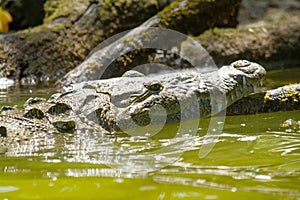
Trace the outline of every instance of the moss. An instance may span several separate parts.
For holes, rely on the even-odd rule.
[[[27,34],[23,34],[23,37],[21,34],[21,38],[22,38],[36,46],[43,44],[45,41],[50,40],[52,39],[54,35],[53,34],[52,32],[45,30],[39,30],[39,32],[32,31],[28,31]]]
[[[157,16],[161,17],[161,23],[159,25],[160,27],[165,28],[170,26],[170,22],[172,19],[169,15],[170,12],[173,13],[176,7],[177,9],[180,3],[180,1],[175,1],[173,2],[166,8],[161,12],[157,14],[159,15]]]
[[[75,1],[71,0],[52,0],[46,2],[45,6],[46,16],[44,20],[44,24],[27,31],[17,33],[17,39],[12,42],[11,49],[9,55],[15,55],[9,58],[9,65],[14,66],[20,71],[18,77],[29,76],[33,74],[38,77],[49,76],[51,80],[62,77],[65,73],[82,62],[84,58],[90,51],[94,47],[100,42],[114,34],[134,27],[140,24],[150,17],[156,14],[164,6],[170,1],[144,0],[79,0]],[[178,0],[161,13],[162,23],[169,24],[168,27],[186,33],[198,33],[217,23],[223,24],[223,18],[228,18],[231,22],[231,17],[236,8],[236,4],[241,0],[228,0],[220,1],[198,0],[200,1],[188,0],[184,1]],[[215,10],[214,5],[224,9],[218,19],[211,11]],[[123,65],[132,62],[132,57],[126,55],[122,61]],[[138,42],[132,42],[133,45],[139,46]],[[198,16],[206,16],[202,18]],[[205,12],[206,8],[209,11]],[[87,10],[93,12],[86,12]]]
[[[288,88],[285,93],[284,95],[284,99],[282,99],[282,101],[286,101],[290,100],[292,104],[293,103],[298,103],[300,98],[300,93],[293,89],[289,88]]]
[[[289,110],[300,109],[300,105],[299,103],[300,99],[299,86],[288,85],[274,90],[270,91],[267,92],[264,98],[264,104],[265,110],[269,112],[273,111],[284,110]]]
[[[77,1],[71,0],[53,0],[55,1],[50,0],[52,1],[47,1],[45,5],[46,17],[44,20],[45,23],[49,23],[56,19],[60,18],[64,18],[64,25],[68,25],[77,19],[77,18],[86,8],[89,4],[90,0],[75,0]]]
[[[190,33],[194,35],[198,35],[203,32],[203,31],[216,26],[225,27],[235,27],[237,24],[236,18],[237,12],[237,7],[241,0],[225,0],[221,1],[209,0],[200,0],[196,1],[192,0],[179,0],[174,2],[169,6],[162,11],[158,15],[161,19],[160,27],[170,28],[186,33]],[[220,13],[215,14],[216,10]]]
[[[271,101],[272,99],[272,97],[271,97],[269,92],[268,91],[264,97],[264,102]]]

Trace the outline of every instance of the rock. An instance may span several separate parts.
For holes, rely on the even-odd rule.
[[[104,78],[108,78],[118,76],[138,65],[148,63],[149,54],[155,52],[145,48],[149,46],[163,43],[167,40],[168,45],[178,46],[183,41],[186,39],[186,35],[182,34],[181,38],[176,37],[172,39],[169,37],[164,38],[162,32],[158,33],[150,27],[156,27],[167,28],[187,34],[198,34],[212,27],[218,26],[223,27],[233,27],[237,25],[236,19],[238,6],[241,0],[212,1],[208,0],[201,1],[187,0],[183,1],[179,0],[174,2],[156,15],[149,19],[141,25],[120,38],[112,39],[110,44],[102,45],[92,52],[94,53],[82,63],[63,77],[58,83],[60,85]],[[138,51],[132,51],[135,49],[143,49]],[[108,68],[105,67],[112,61]],[[208,13],[214,13],[209,16]]]
[[[45,15],[44,22],[42,25],[0,36],[0,76],[12,76],[19,80],[27,77],[38,77],[37,81],[34,78],[34,82],[42,81],[54,81],[61,77],[67,72],[82,62],[83,60],[95,46],[107,38],[117,33],[134,27],[140,24],[147,19],[169,4],[169,0],[154,1],[142,0],[119,0],[115,1],[107,0],[99,1],[83,0],[77,1],[53,0],[49,0],[44,3]],[[25,1],[13,1],[17,4]],[[32,82],[30,78],[30,81],[23,81],[23,83]]]
[[[286,17],[277,21],[268,23],[248,25],[249,26],[237,29],[213,29],[213,31],[207,31],[203,34],[195,38],[205,47],[205,48],[213,58],[216,64],[220,66],[227,62],[242,58],[261,63],[264,65],[267,70],[271,70],[290,67],[296,67],[300,65],[300,59],[299,55],[300,49],[300,44],[299,40],[300,36],[300,13],[290,17]]]

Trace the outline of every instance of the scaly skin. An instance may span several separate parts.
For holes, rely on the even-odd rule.
[[[216,72],[203,74],[188,71],[171,73],[150,77],[146,77],[136,72],[127,73],[124,77],[93,81],[73,85],[71,89],[61,94],[54,94],[48,101],[41,98],[31,98],[24,104],[24,112],[22,117],[12,114],[0,115],[0,126],[3,137],[14,137],[23,133],[29,134],[36,133],[59,132],[72,132],[79,131],[83,129],[90,129],[102,132],[109,132],[125,128],[131,128],[137,124],[143,126],[148,125],[151,121],[149,115],[157,117],[165,115],[167,121],[176,121],[183,118],[188,119],[194,116],[193,113],[199,112],[201,118],[217,113],[241,98],[253,92],[266,73],[263,67],[258,64],[243,60],[235,62],[228,66],[224,66]],[[163,106],[163,113],[160,111]]]
[[[29,144],[33,138],[34,142],[39,141],[41,142],[46,140],[51,135],[57,131],[51,126],[39,120],[35,119],[28,119],[24,117],[13,115],[0,115],[0,154],[6,152],[7,148],[12,145],[13,146],[29,142]]]

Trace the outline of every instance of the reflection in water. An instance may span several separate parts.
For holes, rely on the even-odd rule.
[[[34,96],[35,97],[50,97],[51,95],[52,94],[56,92],[57,88],[52,87],[48,85],[31,86],[27,86],[15,85],[9,87],[1,88],[1,82],[0,84],[0,106],[5,105],[15,105],[22,106],[25,101],[30,97]]]
[[[0,186],[0,193],[10,192],[19,190],[19,188],[12,186]]]
[[[205,160],[201,166],[201,162],[180,162],[174,163],[172,167],[162,169],[153,176],[153,180],[159,183],[170,184],[174,184],[197,187],[205,188],[226,190],[234,192],[238,191],[247,192],[254,192],[293,197],[300,197],[300,192],[298,183],[300,172],[300,160],[299,156],[300,150],[300,136],[296,135],[292,136],[291,134],[278,135],[278,133],[267,134],[259,135],[255,137],[246,135],[236,135],[224,134],[220,136],[220,140],[215,150],[217,152],[208,159],[218,159],[219,151],[223,151],[222,155],[229,161],[222,161],[210,162],[209,166]],[[244,150],[238,149],[236,154],[232,148],[237,147],[239,142],[244,144],[239,145],[244,146]],[[261,154],[266,154],[263,158],[264,162],[259,161]],[[230,156],[225,156],[229,151],[225,151],[227,148],[230,149]],[[233,145],[219,148],[221,144]],[[188,154],[197,155],[194,150]],[[251,146],[251,150],[247,147]],[[217,165],[221,163],[224,165]],[[250,163],[248,159],[251,159]]]
[[[241,191],[246,192],[255,192],[271,194],[276,195],[287,195],[290,197],[299,197],[300,193],[300,191],[296,189],[295,190],[273,187],[269,187],[261,186],[262,184],[261,182],[254,180],[247,186],[243,187],[240,186],[240,180],[238,183],[230,185],[220,183],[216,182],[210,182],[205,179],[193,178],[182,177],[166,176],[154,176],[154,181],[159,182],[157,183],[172,184],[177,184],[187,186],[215,189],[221,190],[225,190],[233,192]],[[259,187],[254,186],[250,186],[255,184],[259,185]]]
[[[0,77],[0,90],[6,90],[7,89],[14,84],[14,81],[5,77]]]
[[[257,116],[248,117],[246,122],[242,123],[238,120],[244,120],[244,117],[236,117],[234,127],[231,123],[232,118],[227,122],[231,133],[227,132],[228,126],[220,136],[212,152],[206,157],[201,159],[197,157],[203,141],[204,136],[189,136],[188,134],[178,138],[162,139],[154,139],[146,137],[106,136],[96,133],[85,132],[77,135],[69,134],[54,134],[43,140],[32,140],[18,146],[13,146],[6,152],[6,156],[11,157],[19,156],[43,158],[40,162],[55,164],[64,163],[73,163],[73,165],[60,169],[59,166],[56,172],[44,170],[45,176],[54,179],[61,177],[110,177],[122,182],[123,178],[150,178],[157,184],[181,185],[198,188],[214,189],[232,192],[252,192],[292,197],[300,196],[299,182],[300,168],[300,136],[297,128],[287,132],[282,125],[282,114],[275,113],[270,119],[269,114],[258,115],[261,119],[270,120],[277,123],[266,127],[266,131],[255,132],[251,131],[245,132],[245,127],[251,127],[250,125]],[[22,171],[26,173],[26,169],[11,168],[7,167],[11,171]],[[294,111],[294,115],[299,117],[299,111]],[[84,168],[79,164],[90,164]]]
[[[183,153],[191,149],[196,145],[195,140],[197,138],[187,135],[179,138],[155,140],[145,137],[127,137],[107,136],[97,133],[81,133],[77,135],[67,134],[53,134],[44,137],[46,139],[36,138],[20,143],[15,142],[6,150],[5,155],[8,156],[15,156],[19,157],[26,156],[31,156],[46,157],[48,162],[63,162],[84,163],[99,164],[108,166],[124,172],[141,176],[145,176],[150,172],[155,171],[177,161]]]
[[[64,192],[74,193],[73,199],[82,199],[93,193],[98,197],[108,197],[112,199],[128,195],[132,198],[131,188],[137,188],[141,191],[150,191],[152,199],[181,199],[185,198],[204,199],[240,199],[256,197],[268,197],[263,199],[281,198],[285,199],[300,198],[299,182],[300,172],[300,111],[243,116],[227,117],[222,134],[218,138],[217,143],[212,150],[206,157],[199,159],[199,151],[202,145],[206,126],[200,128],[197,136],[184,135],[174,139],[174,132],[176,124],[162,133],[173,137],[158,138],[115,136],[117,135],[106,136],[97,132],[83,132],[76,134],[51,134],[33,138],[27,141],[14,143],[7,148],[0,145],[0,199],[20,199],[15,195],[26,196],[32,198],[40,195],[41,199],[59,199],[49,189],[53,190],[53,186],[62,179],[61,186],[56,186],[58,195]],[[0,105],[16,105],[20,106],[31,96],[50,96],[56,89],[45,87],[38,88],[13,86],[5,89],[0,89]],[[278,72],[278,77],[286,76],[286,83],[294,82],[299,80],[299,69],[290,73]],[[282,83],[269,83],[269,85],[281,87]],[[105,189],[105,183],[107,179],[111,181]],[[295,81],[291,81],[291,75],[294,75]],[[92,189],[91,181],[97,188]],[[8,198],[7,194],[12,194],[12,198]],[[78,192],[78,188],[87,188],[82,190]],[[118,187],[118,192],[113,191]],[[149,197],[147,192],[145,198]],[[6,194],[2,198],[1,194]]]

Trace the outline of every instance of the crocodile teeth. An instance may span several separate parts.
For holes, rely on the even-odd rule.
[[[222,104],[218,103],[217,102],[218,112],[221,112],[222,108]]]
[[[235,94],[236,92],[236,97],[239,97],[240,95],[239,91],[237,89],[236,91]]]
[[[244,87],[244,88],[240,90],[240,92],[243,96],[243,97],[247,96],[247,87]]]
[[[243,88],[247,87],[246,86],[246,82],[247,82],[245,77],[243,77]]]
[[[260,82],[260,86],[263,86],[263,81],[261,80]]]
[[[258,92],[257,91],[257,86],[255,84],[253,87],[254,93]]]

